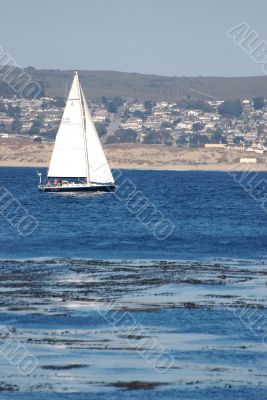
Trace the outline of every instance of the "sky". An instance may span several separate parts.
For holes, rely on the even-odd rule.
[[[18,64],[24,67],[31,66],[40,69],[110,70],[172,76],[243,76],[264,75],[262,68],[227,36],[227,31],[245,21],[261,40],[267,40],[267,0],[261,0],[52,0],[0,0],[0,45],[6,53],[10,54]]]

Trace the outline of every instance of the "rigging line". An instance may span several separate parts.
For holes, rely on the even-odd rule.
[[[87,183],[91,182],[90,181],[90,171],[89,167],[88,150],[87,146],[86,129],[86,125],[85,108],[83,94],[78,77],[77,75],[78,83],[78,85],[80,101],[81,111],[82,115],[83,129],[84,141],[85,157],[87,176]]]

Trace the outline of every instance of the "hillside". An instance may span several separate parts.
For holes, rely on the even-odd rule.
[[[186,98],[197,99],[210,99],[214,98],[219,99],[252,98],[256,96],[262,96],[267,98],[267,76],[229,78],[221,77],[171,77],[110,71],[80,71],[80,78],[88,97],[92,99],[103,96],[111,97],[114,96],[120,96],[125,99],[130,97],[134,99],[143,100],[181,100]],[[73,71],[55,70],[37,70],[31,67],[24,69],[37,81],[43,86],[47,96],[66,96],[67,90],[72,77]],[[0,97],[4,93],[6,85],[0,80]]]

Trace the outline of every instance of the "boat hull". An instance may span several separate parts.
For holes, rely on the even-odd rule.
[[[40,185],[39,187],[39,191],[44,192],[51,192],[55,193],[62,192],[113,192],[115,191],[115,187],[114,185],[110,185],[104,186],[105,185],[93,186],[57,186],[59,187],[52,186]]]

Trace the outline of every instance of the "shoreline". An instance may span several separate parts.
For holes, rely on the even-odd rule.
[[[168,165],[143,165],[125,164],[109,163],[112,169],[134,170],[155,171],[190,171],[225,172],[229,172],[233,170],[238,171],[244,171],[267,172],[267,164],[263,163],[253,164],[233,164],[235,163],[227,164],[200,164],[196,165],[194,164]],[[0,164],[0,168],[48,168],[49,165],[46,163],[30,162],[26,162],[2,161]]]
[[[267,172],[267,158],[265,154],[248,153],[247,151],[234,150],[230,150],[223,148],[187,148],[171,147],[159,145],[129,144],[118,144],[104,145],[105,154],[111,168],[115,169],[119,169],[171,171],[222,171],[227,172],[232,170],[239,171],[250,171]],[[6,139],[0,139],[0,167],[18,167],[47,168],[49,164],[53,147],[53,143],[35,143],[28,140],[18,139],[14,140]],[[240,163],[241,158],[253,159],[251,163]]]

